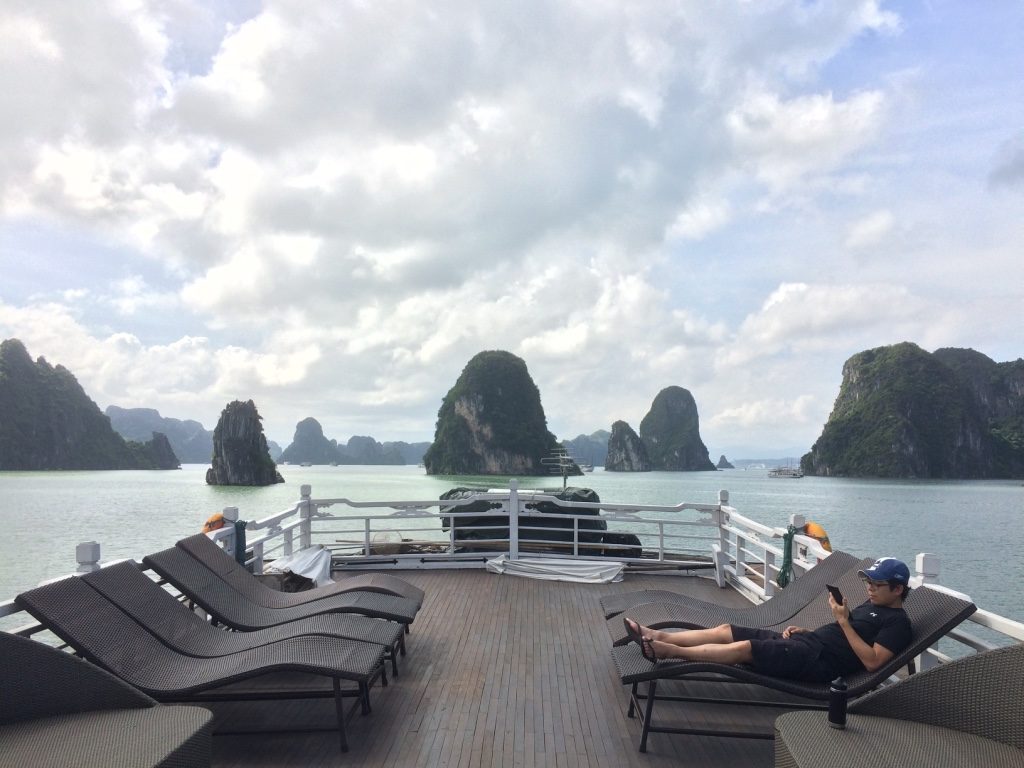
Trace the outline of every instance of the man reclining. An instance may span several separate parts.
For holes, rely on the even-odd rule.
[[[730,665],[747,664],[760,674],[814,682],[827,682],[839,676],[865,670],[873,673],[909,645],[912,639],[911,624],[902,606],[909,592],[909,567],[895,558],[880,558],[867,570],[858,572],[866,586],[867,600],[851,610],[846,599],[840,604],[829,593],[828,600],[835,622],[813,630],[788,625],[783,632],[724,624],[714,628],[671,632],[649,629],[626,617],[624,621],[631,640],[639,643],[644,657],[653,662],[662,659],[705,661]]]

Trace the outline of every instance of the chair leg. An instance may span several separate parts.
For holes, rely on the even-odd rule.
[[[638,690],[638,683],[632,683],[629,699],[629,705],[627,715],[630,719],[635,717],[636,707],[635,703]]]
[[[336,711],[341,752],[348,753],[348,744],[345,729],[345,716],[342,692],[339,678],[335,677],[333,680],[334,696],[336,705]]]
[[[650,680],[643,722],[642,733],[639,751],[645,754],[647,747],[647,739],[650,731],[652,714],[655,699],[656,687],[656,680]]]

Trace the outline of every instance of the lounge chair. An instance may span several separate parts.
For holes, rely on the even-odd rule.
[[[822,713],[791,712],[777,718],[775,728],[775,768],[849,768],[864,765],[865,755],[873,755],[872,764],[916,768],[1024,766],[1024,697],[1020,696],[1019,683],[1024,677],[1024,645],[1017,645],[977,654],[938,666],[865,696],[850,706],[846,730],[831,729]]]
[[[855,560],[842,572],[829,571],[825,579],[818,578],[811,580],[806,576],[795,584],[808,579],[809,583],[799,595],[802,605],[795,600],[771,609],[765,608],[783,596],[773,598],[765,603],[746,608],[732,609],[705,603],[697,606],[674,603],[646,603],[632,607],[626,615],[643,626],[659,629],[677,628],[681,629],[706,628],[726,623],[757,628],[783,629],[790,624],[812,629],[834,620],[827,602],[826,583],[838,586],[852,607],[860,604],[865,598],[865,589],[857,572],[871,566],[873,559]],[[621,618],[615,616],[606,623],[614,645],[623,645],[629,641]],[[833,555],[809,573],[816,571],[832,560]]]
[[[2,768],[44,765],[71,768],[137,768],[141,766],[192,768],[211,765],[211,712],[192,706],[164,706],[94,665],[39,642],[0,631],[0,762]]]
[[[417,610],[422,606],[425,593],[413,584],[389,574],[362,574],[345,578],[343,581],[301,592],[287,593],[271,589],[259,581],[245,568],[204,534],[200,533],[178,541],[176,545],[186,551],[227,582],[237,591],[256,603],[267,607],[278,608],[309,604],[314,601],[355,591],[370,592],[401,597],[415,602]]]
[[[855,556],[841,551],[835,551],[821,562],[793,581],[783,590],[769,600],[754,606],[737,609],[730,609],[676,592],[667,590],[642,590],[610,594],[599,598],[606,620],[637,606],[646,603],[676,604],[692,610],[696,617],[708,613],[715,616],[733,613],[751,617],[746,619],[716,621],[701,626],[715,626],[722,623],[734,623],[749,626],[761,626],[784,621],[813,599],[824,592],[825,584],[830,583],[859,562]]]
[[[298,637],[215,658],[192,657],[168,647],[80,578],[70,577],[25,592],[15,597],[15,602],[82,655],[159,701],[208,701],[334,697],[341,750],[348,751],[343,696],[357,696],[364,714],[370,712],[369,687],[383,672],[384,646],[332,637],[316,636]],[[229,684],[278,672],[299,672],[326,677],[332,680],[333,693],[317,690],[258,692],[225,689]],[[341,690],[341,679],[357,683],[355,689]]]
[[[159,574],[206,611],[218,622],[238,630],[253,631],[323,614],[336,613],[350,613],[385,619],[407,625],[414,620],[417,610],[416,603],[409,599],[371,592],[350,592],[312,601],[308,604],[285,607],[269,607],[253,601],[238,591],[182,548],[172,547],[143,558],[143,564]]]
[[[221,656],[296,637],[311,635],[324,635],[379,644],[387,647],[393,673],[397,675],[396,654],[404,642],[403,627],[400,623],[352,614],[327,614],[253,632],[228,632],[213,626],[188,608],[155,583],[132,562],[124,561],[82,576],[83,580],[167,645],[189,655],[207,657]]]
[[[786,702],[780,705],[795,709],[819,706],[812,702],[828,700],[830,684],[805,682],[762,675],[743,665],[734,666],[707,662],[668,660],[651,663],[644,658],[638,645],[634,644],[612,648],[612,657],[623,684],[631,686],[628,716],[639,715],[643,725],[639,750],[645,753],[648,734],[654,732],[758,738],[772,738],[771,734],[713,730],[687,727],[654,726],[652,719],[658,681],[666,680],[685,681],[689,677],[716,674],[731,682],[750,683],[810,700],[806,704]],[[914,590],[903,605],[912,624],[913,640],[908,647],[875,672],[859,672],[847,677],[848,694],[851,698],[861,696],[879,685],[977,610],[974,604],[938,590],[921,587]],[[685,701],[725,701],[721,699],[699,699],[682,696],[670,698]],[[643,682],[650,683],[645,697],[640,694],[639,686]]]

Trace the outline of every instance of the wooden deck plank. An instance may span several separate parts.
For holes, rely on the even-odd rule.
[[[400,660],[399,676],[372,690],[373,713],[348,720],[349,753],[340,754],[336,732],[294,733],[261,733],[250,736],[215,736],[214,765],[226,768],[241,766],[461,766],[564,767],[761,766],[772,765],[771,742],[658,734],[651,735],[646,755],[638,752],[640,722],[627,717],[627,689],[620,684],[609,654],[610,642],[597,599],[608,592],[668,588],[734,605],[745,605],[741,597],[702,578],[632,574],[621,584],[599,585],[545,582],[468,570],[403,572],[399,575],[426,590],[427,598],[407,640],[408,654]],[[218,705],[218,721],[238,728],[240,723],[316,724],[329,728],[333,722],[333,705],[329,700]],[[659,705],[665,715],[700,722],[749,722],[750,707],[707,707],[672,703]],[[770,725],[774,714],[760,717]]]

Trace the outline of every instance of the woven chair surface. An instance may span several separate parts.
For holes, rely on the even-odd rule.
[[[1018,643],[1007,647],[976,654],[941,665],[912,676],[899,683],[869,694],[850,705],[850,712],[889,718],[914,721],[970,733],[1024,750],[1024,698],[1021,688],[1024,683],[1024,644]]]
[[[204,534],[200,533],[178,541],[176,545],[186,551],[227,582],[237,591],[256,603],[267,607],[282,608],[305,605],[318,600],[353,591],[368,591],[400,597],[413,601],[418,609],[425,598],[423,590],[398,577],[388,574],[364,574],[346,578],[342,581],[301,592],[287,593],[274,590],[259,581],[243,566]]]
[[[210,765],[212,715],[208,710],[194,706],[156,706],[144,709],[121,709],[74,713],[0,726],[0,768],[135,768],[197,768]]]
[[[605,595],[599,599],[606,620],[640,604],[655,602],[670,604],[675,603],[685,608],[710,612],[718,611],[729,618],[711,624],[734,623],[749,626],[765,626],[786,620],[811,600],[819,596],[827,585],[860,562],[854,555],[837,550],[817,565],[790,583],[786,588],[764,603],[744,608],[730,609],[676,592],[664,590],[643,590]]]
[[[185,606],[145,575],[133,562],[122,562],[85,575],[82,579],[168,645],[190,655],[203,656],[221,656],[295,637],[320,634],[392,646],[401,638],[404,630],[400,623],[350,614],[330,614],[253,632],[227,632],[216,628]]]
[[[105,671],[79,658],[38,641],[0,631],[0,725],[18,721],[100,709],[151,708],[155,703],[152,699]]]
[[[977,736],[938,726],[874,716],[849,715],[845,730],[828,727],[825,712],[802,711],[787,713],[776,719],[775,768],[861,768],[866,765],[872,768],[966,768],[974,766],[988,768],[1024,768],[1024,752],[1011,746]]]
[[[143,558],[143,563],[166,579],[220,622],[237,629],[248,631],[280,625],[297,620],[328,613],[352,613],[409,624],[414,620],[417,610],[415,602],[404,598],[369,592],[352,592],[336,595],[306,604],[283,608],[269,608],[247,599],[205,566],[181,548],[173,547]]]
[[[70,577],[23,593],[14,598],[18,604],[84,656],[157,699],[170,700],[272,672],[305,672],[366,683],[382,663],[385,650],[384,646],[338,638],[318,636],[297,637],[217,658],[205,658],[185,655],[166,646],[127,615],[78,578]]]

